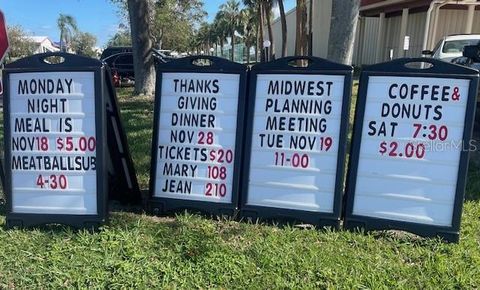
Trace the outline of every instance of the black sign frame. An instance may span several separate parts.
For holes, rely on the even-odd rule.
[[[107,202],[107,180],[103,173],[105,165],[106,151],[105,141],[106,139],[106,129],[105,104],[103,82],[102,78],[105,74],[105,66],[98,60],[71,54],[58,52],[49,53],[37,54],[6,65],[3,75],[4,91],[4,115],[5,183],[4,191],[7,199],[7,205],[6,228],[12,228],[17,227],[21,228],[51,224],[62,224],[71,226],[77,228],[83,228],[96,229],[106,221],[108,215]],[[33,72],[94,72],[95,108],[96,146],[96,175],[97,191],[96,195],[97,209],[97,215],[88,214],[84,215],[25,213],[13,213],[12,194],[11,145],[10,102],[10,86],[9,76],[13,73],[30,73]],[[62,58],[63,62],[56,64],[50,64],[45,61],[50,57],[55,57]]]
[[[244,64],[235,63],[219,57],[199,55],[186,57],[165,63],[158,63],[156,67],[156,80],[154,120],[152,144],[149,192],[148,211],[156,215],[164,215],[183,210],[221,216],[235,216],[237,210],[240,193],[240,179],[241,167],[243,156],[242,152],[243,148],[243,136],[245,113],[247,78],[247,68]],[[232,182],[232,199],[230,203],[221,203],[177,198],[155,197],[154,194],[158,148],[159,123],[160,117],[161,105],[162,73],[190,73],[237,74],[240,76],[239,81],[239,92],[237,110],[237,122],[235,146]]]
[[[344,219],[344,228],[351,230],[362,229],[367,231],[395,229],[402,230],[426,237],[439,237],[450,242],[458,242],[465,187],[468,170],[468,163],[469,153],[467,149],[461,151],[452,221],[452,226],[440,226],[393,220],[366,216],[354,215],[353,210],[354,200],[363,124],[366,106],[366,100],[369,78],[373,76],[414,77],[448,78],[453,79],[465,79],[470,80],[462,143],[467,145],[472,135],[479,76],[478,71],[465,67],[430,58],[403,58],[387,62],[368,66],[362,71],[359,84],[354,126],[353,131],[347,182],[346,189],[346,207]],[[410,68],[405,65],[411,63],[424,63],[425,68]]]
[[[138,205],[142,203],[143,197],[139,185],[132,157],[129,148],[127,137],[121,118],[120,110],[114,85],[112,80],[111,69],[105,64],[105,72],[104,76],[105,80],[105,95],[109,97],[105,100],[107,125],[107,142],[108,146],[107,155],[108,181],[108,200],[115,200],[124,205]]]
[[[353,67],[328,61],[322,58],[301,56],[303,57],[286,57],[271,62],[258,64],[254,66],[251,70],[249,78],[249,94],[247,114],[247,121],[245,137],[244,156],[244,164],[242,172],[242,193],[240,207],[240,217],[248,219],[261,219],[269,221],[290,222],[303,222],[314,225],[318,227],[331,227],[337,229],[340,227],[340,222],[342,207],[344,177],[345,175],[345,164],[347,148],[347,137],[349,125],[349,117],[353,71]],[[291,74],[314,75],[335,75],[344,76],[344,85],[341,114],[342,118],[340,129],[335,186],[333,212],[331,213],[317,212],[253,205],[248,205],[248,181],[250,170],[250,164],[253,133],[253,126],[256,96],[257,74]],[[309,61],[308,67],[296,66],[290,65],[297,60]]]

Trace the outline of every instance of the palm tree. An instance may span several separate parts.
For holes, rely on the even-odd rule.
[[[287,31],[286,18],[283,0],[277,0],[279,8],[280,13],[280,17],[282,34],[282,57],[285,57],[287,54]],[[313,2],[313,0],[309,1],[312,2]]]
[[[255,49],[255,58],[257,62],[258,60],[258,52],[260,51],[261,55],[260,59],[264,59],[265,58],[263,48],[264,37],[264,33],[263,28],[264,28],[263,5],[263,0],[243,0],[244,5],[252,9],[256,13],[257,17],[256,16],[257,24],[257,41]]]
[[[310,0],[309,9],[309,21],[308,44],[308,55],[311,56],[313,55],[313,17],[314,5],[314,1],[312,0]]]
[[[224,18],[222,13],[218,12],[216,15],[214,22],[214,26],[216,37],[217,35],[217,40],[220,46],[220,57],[223,57],[223,52],[224,44],[229,32],[228,31],[228,21]]]
[[[248,66],[250,63],[250,49],[255,42],[257,38],[257,32],[258,20],[256,12],[253,8],[248,7],[241,10],[242,18],[243,33],[245,48],[246,60]]]
[[[275,49],[273,36],[273,32],[271,20],[272,15],[273,1],[275,0],[261,0],[263,3],[262,7],[263,5],[264,16],[266,20],[269,38],[271,45],[269,49],[269,59],[273,61]]]
[[[57,25],[60,31],[60,50],[62,51],[66,51],[69,43],[74,33],[78,31],[76,22],[75,18],[69,15],[61,14],[60,14],[58,19],[57,20]]]
[[[226,24],[230,33],[232,50],[231,55],[231,60],[234,61],[235,49],[235,31],[239,29],[241,16],[240,11],[240,3],[235,0],[230,0],[225,4],[221,4],[219,12],[221,16],[220,17],[224,18],[227,22]]]
[[[209,27],[209,41],[211,44],[212,48],[214,48],[214,54],[211,55],[219,56],[218,55],[218,47],[219,37],[217,27],[215,21],[211,23]]]
[[[210,54],[214,56],[213,52],[215,52],[215,56],[216,54],[217,42],[218,38],[216,29],[213,23],[209,25],[208,34],[209,51]],[[211,50],[213,51],[210,52],[210,49]]]
[[[200,46],[200,44],[198,38],[198,34],[195,34],[194,37],[190,38],[188,46],[189,48],[189,52],[193,54],[198,54],[198,50]]]
[[[202,50],[207,54],[209,53],[210,41],[210,32],[211,28],[209,24],[207,22],[203,22],[200,26],[200,27],[196,35],[197,41],[197,45],[199,46],[200,50]]]
[[[306,55],[307,45],[307,13],[306,0],[297,0],[296,13],[296,44],[295,55],[300,56]]]

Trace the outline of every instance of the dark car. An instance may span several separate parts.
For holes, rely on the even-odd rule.
[[[135,77],[134,76],[133,53],[130,47],[130,51],[125,51],[110,55],[102,59],[109,67],[111,70],[113,81],[116,87],[117,86],[133,85]],[[155,50],[152,50],[154,58],[155,63],[164,63],[174,58],[165,55]],[[113,47],[105,54],[109,55],[108,54],[119,47]],[[122,47],[122,49],[127,49],[128,47]],[[108,50],[109,48],[105,49]]]
[[[452,63],[469,67],[478,70],[480,70],[480,43],[479,45],[475,45],[465,46],[463,49],[463,56],[455,58],[451,60]]]
[[[133,54],[130,52],[122,52],[124,53],[119,53],[111,55],[104,59],[101,59],[110,67],[112,74],[115,72],[121,77],[132,78],[134,77]]]
[[[104,60],[105,59],[110,56],[117,54],[126,52],[130,52],[131,53],[133,51],[131,46],[114,46],[110,47],[107,47],[102,53],[100,57],[100,59]]]
[[[472,45],[470,46],[465,46],[463,49],[463,56],[461,57],[454,58],[451,62],[456,64],[466,66],[480,71],[480,45]],[[480,92],[477,96],[476,114],[475,119],[475,123],[476,128],[480,128]]]

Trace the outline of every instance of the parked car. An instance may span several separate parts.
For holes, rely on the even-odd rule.
[[[461,65],[476,69],[476,70],[480,70],[480,43],[476,45],[465,46],[462,52],[462,56],[460,57],[455,58],[451,61],[452,63]]]
[[[172,53],[172,51],[168,50],[164,50],[152,49],[153,53],[154,53],[154,57],[156,57],[156,59],[161,59],[167,62],[176,58]]]
[[[131,46],[114,46],[110,47],[107,47],[102,53],[100,57],[100,59],[104,60],[105,59],[110,56],[117,54],[126,52],[130,52],[131,53],[133,51]]]
[[[134,80],[134,75],[133,56],[132,52],[120,52],[122,53],[113,54],[102,60],[108,65],[111,70],[113,81],[115,86],[119,86],[132,83]]]
[[[476,45],[480,44],[480,34],[459,34],[457,35],[452,35],[444,37],[440,40],[432,51],[428,50],[422,51],[422,54],[431,56],[434,58],[442,60],[449,62],[455,58],[462,56],[463,48],[466,46]]]
[[[476,45],[465,46],[462,53],[461,57],[454,58],[451,62],[456,64],[466,66],[480,71],[480,43]],[[480,128],[480,93],[478,93],[477,96],[476,114],[475,119],[475,128]]]
[[[107,48],[106,50],[110,50],[106,53],[101,53],[109,56],[101,59],[108,65],[111,70],[114,85],[118,87],[121,86],[129,86],[134,84],[135,77],[134,76],[133,53],[130,46],[130,52],[127,47],[120,47],[121,50],[128,50],[114,54],[110,54],[110,52],[115,51],[119,47],[112,47],[112,49]],[[162,53],[152,49],[155,63],[164,63],[174,58],[172,58],[167,56]]]
[[[155,51],[164,55],[167,57],[170,57],[175,58],[175,52],[173,52],[170,50],[160,50],[154,49]]]
[[[130,46],[113,46],[111,47],[107,47],[102,53],[100,59],[105,59],[110,56],[121,53],[132,53],[133,51],[132,47]],[[175,58],[172,51],[170,50],[164,50],[152,49],[154,56],[160,57],[165,59],[168,60]]]

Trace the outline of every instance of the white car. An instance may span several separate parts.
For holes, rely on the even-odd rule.
[[[421,51],[425,55],[430,55],[434,58],[449,62],[453,59],[462,56],[463,48],[469,45],[476,45],[480,44],[480,34],[461,34],[457,35],[452,35],[444,37],[440,40],[432,51],[428,50]]]

